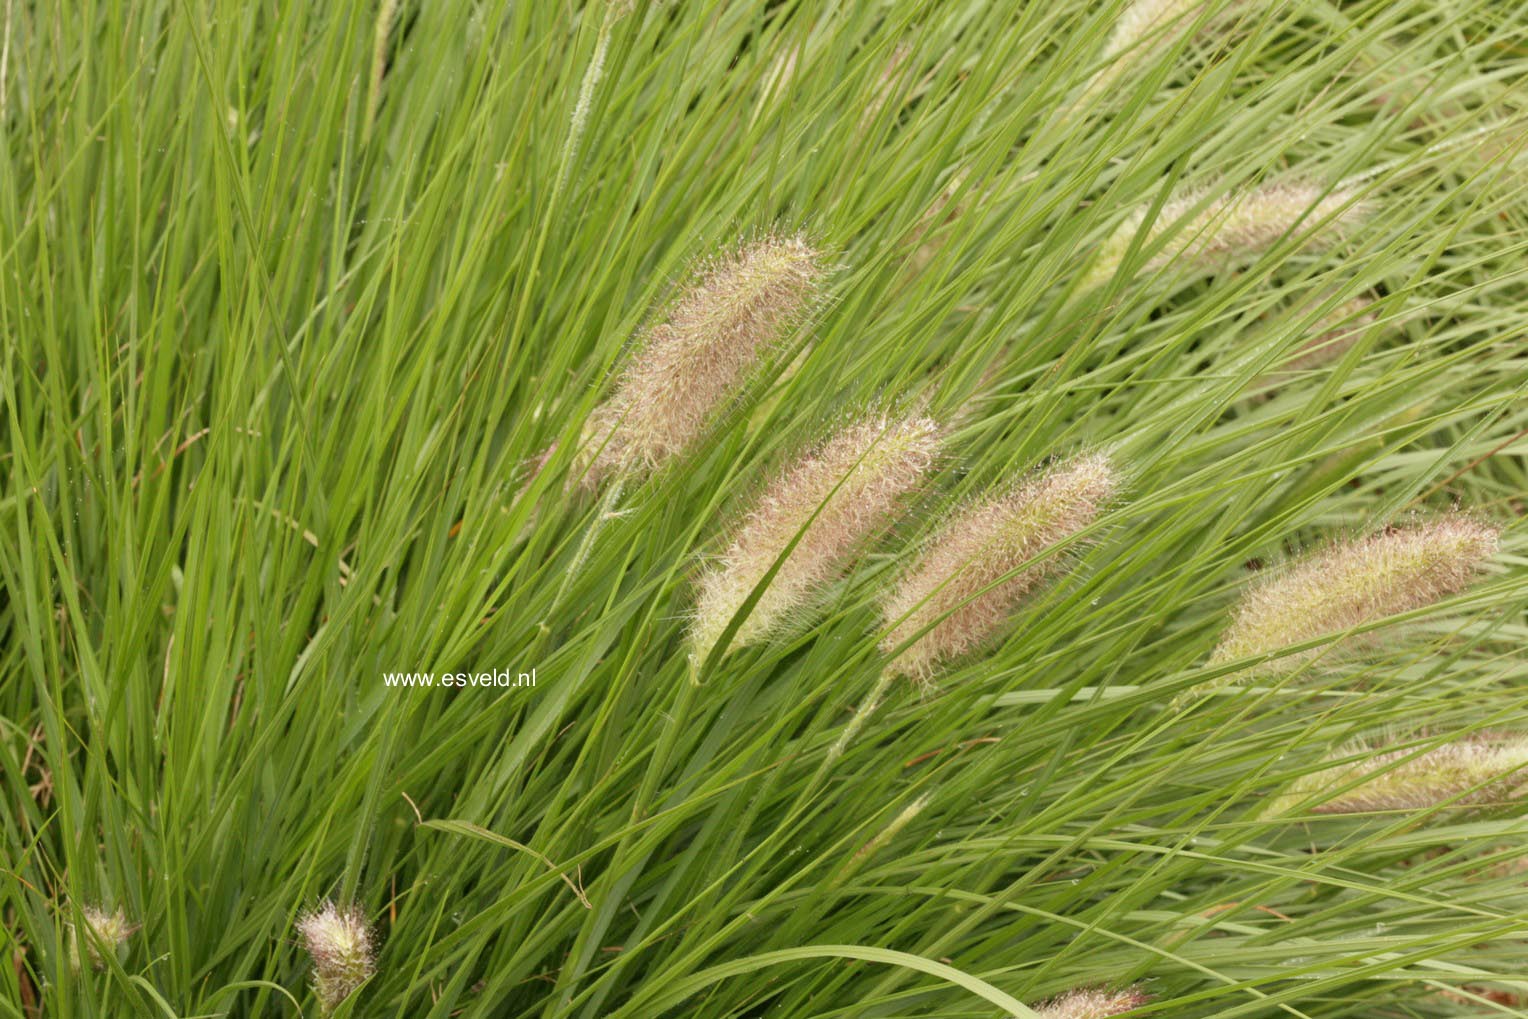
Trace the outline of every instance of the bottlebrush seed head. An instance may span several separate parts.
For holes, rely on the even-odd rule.
[[[880,646],[886,654],[934,624],[887,666],[901,675],[927,679],[944,663],[982,645],[999,633],[1021,600],[1044,581],[1068,568],[1066,559],[1055,554],[1032,564],[996,586],[991,586],[1049,548],[1090,525],[1117,489],[1117,478],[1107,456],[1084,455],[1052,467],[1002,495],[976,503],[956,516],[926,548],[886,601],[882,615],[890,630]]]
[[[93,969],[104,969],[105,962],[99,945],[113,951],[124,942],[139,926],[129,923],[125,914],[120,907],[109,914],[103,910],[85,905],[80,912],[89,931],[77,928],[70,922],[69,956],[71,968],[76,971],[80,970],[84,959],[88,958]]]
[[[826,271],[821,253],[801,235],[769,236],[746,243],[733,253],[701,267],[662,321],[649,328],[606,402],[595,409],[585,427],[584,445],[590,458],[588,478],[593,482],[615,473],[647,471],[690,450],[704,434],[719,410],[740,390],[761,359],[813,305]]]
[[[1346,762],[1299,777],[1267,807],[1267,815],[1287,814],[1304,802],[1330,790],[1330,796],[1305,808],[1318,814],[1344,814],[1407,809],[1421,810],[1441,805],[1485,805],[1518,797],[1528,777],[1528,738],[1515,735],[1503,737],[1477,737],[1446,744],[1420,754],[1414,749],[1384,750],[1363,744],[1340,753],[1330,760]]]
[[[1329,246],[1339,241],[1371,211],[1369,204],[1357,201],[1353,191],[1341,189],[1330,192],[1313,184],[1268,185],[1239,195],[1224,196],[1201,206],[1203,192],[1192,192],[1167,200],[1149,227],[1144,226],[1149,207],[1140,207],[1102,244],[1100,253],[1085,281],[1085,288],[1100,285],[1112,277],[1123,261],[1137,233],[1148,230],[1142,244],[1149,247],[1165,236],[1167,241],[1148,257],[1143,269],[1151,271],[1182,261],[1212,268],[1229,259],[1258,254],[1297,228],[1305,233],[1304,243],[1310,247]]]
[[[1149,1001],[1149,996],[1136,985],[1119,990],[1112,990],[1104,988],[1086,988],[1070,991],[1036,1007],[1034,1011],[1043,1019],[1105,1019],[1137,1008]]]
[[[1254,586],[1244,596],[1211,659],[1211,665],[1252,658],[1422,607],[1467,588],[1481,566],[1498,548],[1499,530],[1468,516],[1456,514],[1416,526],[1389,528],[1359,540],[1338,544],[1295,564],[1286,572]],[[1275,672],[1289,671],[1324,652],[1321,647],[1276,658],[1255,668]]]
[[[306,950],[313,960],[313,986],[325,1015],[330,1013],[375,972],[373,949],[369,927],[362,911],[356,906],[340,907],[327,900],[320,908],[304,915],[298,922],[298,930]]]
[[[692,640],[697,657],[704,657],[719,639],[726,626],[803,527],[805,531],[734,636],[732,646],[743,646],[765,637],[793,613],[808,604],[824,584],[834,579],[861,543],[888,524],[897,508],[928,472],[936,458],[941,438],[940,425],[925,416],[896,420],[873,415],[844,427],[816,450],[800,458],[773,481],[744,518],[718,565],[701,576]]]

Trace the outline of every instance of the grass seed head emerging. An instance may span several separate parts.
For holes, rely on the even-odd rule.
[[[1068,992],[1036,1007],[1035,1012],[1044,1019],[1107,1019],[1115,1015],[1132,1010],[1146,1003],[1150,998],[1138,985],[1118,990],[1113,990],[1101,987],[1083,988]]]
[[[92,906],[85,906],[80,909],[88,931],[70,925],[69,955],[71,968],[76,971],[81,970],[84,960],[88,958],[92,967],[97,970],[104,969],[105,961],[98,944],[114,951],[137,929],[137,925],[129,923],[124,912],[120,907],[110,913]]]
[[[1136,237],[1144,228],[1147,232],[1141,243],[1148,246],[1165,237],[1165,243],[1149,256],[1141,269],[1151,272],[1182,261],[1212,270],[1227,261],[1250,257],[1267,249],[1294,230],[1301,230],[1306,248],[1323,248],[1336,244],[1372,209],[1347,189],[1329,190],[1316,184],[1267,185],[1241,194],[1223,196],[1203,204],[1203,192],[1194,191],[1168,199],[1147,228],[1148,205],[1136,209],[1101,246],[1100,253],[1084,283],[1085,289],[1106,283],[1120,267]]]
[[[1466,515],[1456,514],[1425,524],[1387,529],[1355,541],[1338,544],[1297,563],[1281,575],[1254,585],[1243,597],[1228,628],[1211,657],[1211,665],[1269,654],[1285,647],[1381,620],[1388,616],[1417,609],[1465,589],[1498,546],[1499,530]],[[1324,652],[1325,648],[1311,648],[1260,664],[1249,671],[1288,672]]]
[[[1347,814],[1391,810],[1422,810],[1441,805],[1478,806],[1514,798],[1528,776],[1528,738],[1512,736],[1492,738],[1478,737],[1447,743],[1420,754],[1413,749],[1384,750],[1362,745],[1337,754],[1333,759],[1345,762],[1297,778],[1266,810],[1269,815],[1287,814],[1303,802],[1329,791],[1330,795],[1306,808],[1317,814]]]
[[[612,396],[592,413],[585,429],[585,447],[592,458],[587,476],[592,483],[616,473],[649,471],[695,447],[724,405],[737,394],[761,359],[813,305],[826,271],[821,253],[801,235],[767,236],[745,244],[733,253],[702,267],[662,321],[648,329],[639,347],[620,376]]]
[[[328,1014],[376,972],[370,930],[363,912],[356,906],[341,907],[327,900],[320,908],[304,915],[298,922],[298,930],[306,950],[313,960],[313,986],[324,1013]]]
[[[708,653],[751,592],[804,527],[804,533],[734,636],[735,647],[758,641],[807,604],[820,587],[838,574],[847,559],[864,541],[890,522],[895,510],[925,476],[936,459],[942,432],[937,422],[920,415],[897,420],[875,414],[852,423],[788,467],[765,490],[743,520],[718,565],[701,576],[692,638],[698,657]]]
[[[889,668],[908,677],[928,678],[944,663],[989,641],[1000,632],[1017,605],[1041,583],[1067,569],[1067,558],[1056,554],[1030,564],[1039,554],[1090,525],[1119,486],[1115,472],[1106,456],[1091,453],[1054,466],[1004,494],[975,504],[958,515],[929,545],[887,599],[883,613],[888,632],[881,645],[887,654],[932,624],[931,628],[893,660]],[[1000,584],[999,579],[1016,570],[1021,570]]]

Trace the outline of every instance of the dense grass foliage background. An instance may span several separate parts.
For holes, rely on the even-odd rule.
[[[1528,16],[1502,0],[1299,0],[1181,5],[1186,21],[1105,58],[1118,0],[878,2],[354,2],[4,2],[0,61],[0,774],[0,1016],[318,1015],[295,923],[326,898],[359,904],[375,923],[377,974],[338,1011],[353,1016],[995,1016],[1079,986],[1145,984],[1144,1016],[1527,1016],[1528,879],[1521,805],[1270,818],[1268,798],[1360,737],[1424,747],[1527,725],[1528,281],[1524,281]],[[911,510],[791,632],[692,669],[685,644],[695,576],[765,479],[835,425],[866,409],[927,412],[949,426],[948,455]],[[699,451],[608,497],[576,483],[583,422],[693,262],[772,230],[807,234],[835,265],[823,303],[738,399]],[[837,761],[829,751],[882,670],[880,599],[913,548],[965,501],[1056,456],[1107,449],[1124,474],[1121,496],[1073,547],[1071,577],[1031,598],[1007,639],[921,690],[901,682]],[[1501,548],[1472,588],[1384,629],[1362,655],[1326,655],[1290,674],[1180,697],[1229,670],[1205,664],[1247,583],[1321,543],[1451,511],[1456,504],[1504,529]],[[1121,222],[1196,187],[1212,198],[1289,181],[1352,189],[1373,211],[1331,245],[1308,220],[1264,252],[1154,267],[1146,233],[1098,287],[1082,287]],[[1367,293],[1375,322],[1328,364],[1277,374],[1339,305]],[[141,924],[98,970],[68,962],[87,905]],[[389,689],[385,671],[530,671],[535,688]]]

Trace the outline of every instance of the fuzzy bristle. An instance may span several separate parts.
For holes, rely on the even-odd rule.
[[[1222,196],[1202,205],[1203,193],[1192,192],[1167,200],[1148,228],[1144,225],[1149,209],[1143,206],[1131,214],[1102,245],[1099,255],[1084,282],[1085,289],[1100,285],[1112,277],[1122,263],[1138,232],[1148,230],[1141,244],[1148,245],[1167,235],[1166,243],[1148,258],[1142,269],[1151,272],[1182,261],[1211,269],[1230,259],[1250,257],[1270,247],[1293,230],[1303,231],[1306,247],[1328,246],[1341,240],[1371,210],[1369,204],[1357,201],[1354,193],[1344,189],[1330,191],[1309,183],[1264,186],[1239,195]]]
[[[1499,530],[1465,515],[1453,515],[1429,523],[1388,529],[1355,541],[1334,545],[1249,590],[1240,602],[1232,622],[1211,657],[1211,665],[1271,654],[1279,649],[1382,620],[1388,616],[1413,610],[1465,589],[1498,546]],[[1255,668],[1273,672],[1287,672],[1327,651],[1321,647],[1281,656]],[[1222,678],[1222,682],[1233,681],[1240,676]]]
[[[1149,996],[1136,985],[1118,990],[1097,987],[1073,990],[1035,1007],[1034,1011],[1043,1019],[1105,1019],[1137,1008],[1149,1001]]]
[[[1019,602],[1042,582],[1066,569],[1067,559],[1053,555],[1023,569],[998,585],[997,581],[1051,547],[1090,525],[1118,486],[1110,461],[1104,455],[1086,455],[1052,467],[1001,496],[979,502],[959,514],[929,545],[889,597],[882,612],[889,631],[881,646],[887,653],[934,624],[887,666],[899,674],[926,679],[941,665],[985,643],[1000,632]]]
[[[811,600],[823,584],[834,578],[857,547],[889,523],[894,510],[934,464],[941,437],[940,425],[925,416],[896,420],[876,415],[846,426],[813,452],[803,456],[771,483],[744,519],[719,563],[701,577],[691,641],[699,658],[707,654],[753,590],[804,526],[805,532],[735,634],[732,646],[743,646],[763,638]]]
[[[324,1013],[329,1014],[375,972],[370,930],[363,912],[356,906],[341,907],[327,900],[320,908],[304,915],[298,922],[297,927],[305,948],[313,960],[313,986]]]
[[[1331,759],[1345,762],[1300,777],[1267,807],[1267,815],[1287,814],[1303,802],[1331,790],[1327,799],[1318,800],[1305,809],[1317,814],[1345,814],[1387,810],[1424,809],[1444,804],[1474,806],[1516,798],[1528,776],[1528,738],[1516,736],[1500,738],[1474,738],[1446,744],[1419,754],[1414,750],[1387,750],[1361,745],[1336,755]]]
[[[589,481],[595,482],[613,474],[648,471],[694,448],[727,402],[736,396],[760,361],[792,325],[810,310],[826,271],[821,253],[801,235],[763,237],[700,269],[663,320],[649,329],[622,374],[611,397],[591,413],[584,436]]]
[[[78,971],[87,957],[92,968],[99,970],[104,968],[105,962],[99,945],[114,951],[137,929],[137,925],[129,923],[125,913],[120,907],[109,913],[93,906],[83,906],[80,911],[88,931],[76,928],[70,923],[69,953],[71,968]]]

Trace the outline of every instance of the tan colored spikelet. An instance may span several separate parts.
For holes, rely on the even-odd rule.
[[[1004,494],[975,504],[957,515],[929,544],[886,601],[882,616],[890,630],[880,646],[887,654],[933,623],[932,627],[888,665],[888,669],[909,677],[928,678],[944,663],[982,645],[999,633],[1021,600],[1044,581],[1066,569],[1066,559],[1056,554],[1034,563],[997,586],[992,585],[1039,554],[1090,525],[1117,489],[1117,478],[1107,456],[1091,453],[1054,466]]]
[[[1146,260],[1143,271],[1154,271],[1181,261],[1211,269],[1230,259],[1252,256],[1270,247],[1292,231],[1302,232],[1306,247],[1325,247],[1338,242],[1370,212],[1370,205],[1356,200],[1355,192],[1345,189],[1329,191],[1313,184],[1281,184],[1261,187],[1239,195],[1221,196],[1194,212],[1203,200],[1203,192],[1191,192],[1167,200],[1149,227],[1144,226],[1150,206],[1139,207],[1105,241],[1083,284],[1085,289],[1106,283],[1119,268],[1137,234],[1146,229],[1143,248],[1166,236],[1166,243]]]
[[[297,927],[305,948],[313,961],[313,985],[324,1015],[329,1014],[375,973],[375,966],[370,929],[363,912],[356,906],[341,907],[327,900],[320,908],[304,915],[298,922]]]
[[[785,330],[808,312],[826,272],[821,254],[802,235],[769,236],[745,244],[734,252],[700,268],[662,322],[651,327],[621,375],[612,396],[590,415],[584,442],[591,482],[616,473],[649,470],[690,450],[705,433],[722,407],[736,395],[762,358],[779,341]]]
[[[1099,987],[1073,990],[1035,1007],[1034,1011],[1043,1019],[1105,1019],[1137,1008],[1149,1001],[1150,997],[1137,985],[1118,990]]]
[[[1272,800],[1264,813],[1268,816],[1288,814],[1303,802],[1329,792],[1328,797],[1305,808],[1317,814],[1345,814],[1404,809],[1419,810],[1442,805],[1477,806],[1518,798],[1528,774],[1528,738],[1513,736],[1490,738],[1476,737],[1442,745],[1418,754],[1415,748],[1390,750],[1359,744],[1328,759],[1342,762],[1296,779],[1282,794]]]
[[[921,415],[898,420],[876,415],[856,421],[836,433],[816,450],[796,461],[770,484],[743,520],[719,563],[701,576],[692,639],[697,658],[705,657],[752,591],[805,525],[804,533],[736,633],[731,646],[744,646],[765,637],[796,611],[808,604],[824,584],[838,576],[848,558],[872,535],[886,526],[905,497],[914,490],[934,463],[942,435],[938,423]]]
[[[91,906],[83,906],[80,911],[88,930],[77,928],[73,923],[69,922],[69,958],[71,969],[79,971],[88,957],[92,969],[101,970],[106,966],[101,947],[113,951],[127,940],[130,935],[138,929],[138,925],[129,923],[125,913],[120,907],[110,912]]]
[[[1258,584],[1245,594],[1209,663],[1214,665],[1270,654],[1286,647],[1384,619],[1388,616],[1417,609],[1465,589],[1498,546],[1499,530],[1465,515],[1454,514],[1429,523],[1387,529],[1355,541],[1338,544],[1297,563],[1281,575]],[[1318,647],[1277,658],[1216,681],[1233,682],[1254,671],[1288,672],[1328,650]]]

